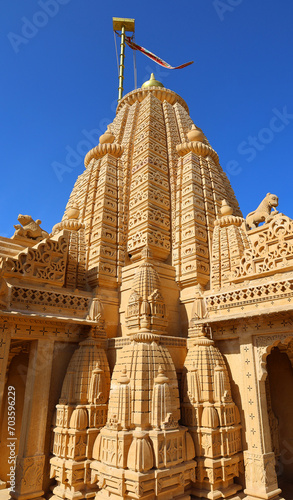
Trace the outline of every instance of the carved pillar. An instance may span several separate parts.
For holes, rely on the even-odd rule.
[[[26,386],[21,433],[16,468],[16,482],[15,491],[10,494],[15,498],[25,500],[42,496],[44,492],[42,489],[43,477],[43,471],[45,459],[44,451],[45,437],[47,422],[48,402],[53,358],[54,344],[51,340],[35,340],[31,344]]]
[[[11,327],[7,323],[3,323],[0,328],[0,386],[0,416],[1,412],[2,405],[4,398],[4,391],[6,379],[6,375],[10,345],[11,337]]]
[[[2,425],[2,406],[5,400],[4,399],[7,394],[5,396],[4,392],[6,380],[8,362],[10,345],[11,339],[11,328],[5,321],[0,328],[1,333],[0,334],[0,425]],[[6,487],[6,482],[0,479],[0,490]]]
[[[277,478],[275,468],[275,457],[272,448],[267,413],[267,409],[265,393],[260,384],[259,370],[257,368],[257,359],[255,359],[254,347],[252,337],[248,337],[240,347],[242,356],[242,366],[244,378],[243,389],[243,406],[245,417],[246,440],[248,448],[244,453],[245,476],[246,482],[246,500],[265,499],[278,499],[281,491],[278,487]]]

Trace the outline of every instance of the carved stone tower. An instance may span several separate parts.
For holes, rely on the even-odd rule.
[[[112,378],[107,423],[97,435],[91,452],[94,460],[90,465],[92,483],[99,486],[98,498],[126,498],[185,498],[194,483],[198,489],[207,482],[207,494],[215,490],[210,474],[218,473],[219,452],[206,452],[213,464],[207,470],[203,465],[205,458],[199,440],[220,439],[221,431],[216,429],[221,424],[226,430],[227,412],[234,412],[235,405],[231,401],[228,376],[223,360],[215,347],[207,346],[204,366],[198,361],[197,370],[210,370],[212,379],[218,376],[214,391],[218,391],[215,403],[203,386],[199,407],[204,419],[201,424],[188,420],[186,403],[183,403],[184,423],[190,426],[191,434],[180,424],[180,405],[176,369],[167,347],[187,335],[187,326],[180,318],[180,303],[191,309],[196,285],[206,286],[210,280],[213,227],[224,197],[241,216],[233,191],[219,164],[218,156],[208,142],[202,131],[193,124],[183,98],[158,84],[136,90],[125,96],[119,103],[115,119],[100,140],[100,144],[88,153],[85,159],[86,170],[77,180],[64,215],[64,222],[75,207],[80,207],[80,221],[85,230],[87,282],[94,290],[95,295],[103,305],[106,320],[105,327],[108,337],[118,337],[120,330],[125,340],[118,351]],[[240,454],[222,465],[221,495],[228,496],[242,487],[232,487],[233,477],[239,475]],[[241,450],[239,417],[231,417],[223,443],[226,458]],[[58,456],[60,433],[57,420],[54,449]],[[61,458],[51,459],[52,469],[57,473]],[[92,398],[88,400],[73,411],[85,412]],[[192,391],[188,382],[183,388],[184,401]],[[200,457],[199,472],[201,479],[196,480],[196,456]],[[86,481],[79,492],[84,495],[90,491]],[[54,490],[58,496],[67,493],[59,487]],[[86,436],[86,420],[79,432]],[[57,419],[63,406],[57,405]],[[230,433],[238,444],[231,444]],[[201,425],[203,430],[195,431],[196,426]],[[66,376],[70,377],[71,364]],[[86,468],[81,460],[79,467]]]
[[[77,179],[61,221],[56,223],[50,235],[40,228],[40,221],[21,215],[13,238],[0,238],[0,335],[0,396],[4,395],[0,415],[4,415],[8,388],[18,385],[19,422],[15,429],[16,479],[12,496],[17,500],[27,500],[53,494],[53,500],[95,499],[122,500],[177,500],[230,498],[237,500],[281,500],[275,464],[282,459],[279,436],[283,428],[293,428],[291,419],[278,413],[275,394],[277,387],[267,370],[266,356],[271,370],[278,369],[276,349],[288,356],[288,371],[283,383],[288,384],[292,367],[293,228],[292,220],[276,211],[279,198],[269,193],[257,209],[244,220],[229,182],[220,165],[218,156],[199,127],[192,122],[187,105],[181,97],[152,78],[151,83],[126,95],[118,104],[116,116],[95,147],[85,156],[85,170]],[[7,455],[7,430],[0,440],[0,454]],[[8,468],[0,460],[0,484],[5,484]]]

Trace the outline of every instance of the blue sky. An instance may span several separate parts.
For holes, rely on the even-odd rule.
[[[42,220],[42,227],[48,231],[60,220],[77,176],[84,171],[83,158],[86,152],[98,142],[97,138],[115,116],[118,78],[111,17],[133,17],[136,21],[136,41],[175,66],[194,59],[194,64],[186,69],[172,71],[161,68],[141,54],[137,54],[138,87],[144,82],[152,70],[163,84],[181,95],[187,101],[192,119],[200,126],[219,155],[222,167],[228,174],[244,215],[256,208],[268,191],[279,195],[279,210],[292,217],[292,162],[293,106],[292,97],[293,57],[293,0],[195,0],[183,3],[168,1],[128,2],[98,2],[94,0],[32,0],[20,1],[2,0],[1,38],[2,70],[1,86],[0,157],[2,178],[0,204],[0,235],[10,237],[13,233],[18,214],[29,214]],[[134,88],[132,51],[126,48],[125,94]],[[60,174],[60,163],[65,171]]]

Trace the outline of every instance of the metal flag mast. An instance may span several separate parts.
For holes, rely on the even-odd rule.
[[[125,32],[129,32],[134,33],[135,31],[135,20],[126,18],[119,18],[113,17],[113,28],[115,32],[121,32],[120,50],[119,67],[119,74],[118,97],[118,103],[122,99],[123,91],[124,70],[125,46]]]

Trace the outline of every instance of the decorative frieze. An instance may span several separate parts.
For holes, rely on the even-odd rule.
[[[68,247],[69,234],[66,230],[58,234],[38,243],[34,246],[21,251],[16,257],[7,258],[2,262],[3,275],[11,277],[22,277],[29,281],[42,282],[50,281],[50,284],[62,286],[64,284]]]
[[[13,309],[27,311],[38,311],[42,313],[46,312],[57,313],[61,313],[67,315],[72,315],[77,318],[85,318],[87,314],[90,303],[92,297],[88,294],[80,295],[69,293],[65,293],[55,292],[38,288],[27,288],[15,286],[12,286],[10,304],[10,308]]]
[[[281,277],[278,281],[274,280],[266,282],[257,282],[253,285],[238,288],[215,294],[206,294],[206,301],[208,310],[210,315],[217,314],[226,314],[232,309],[239,311],[244,311],[253,309],[254,311],[258,306],[265,307],[269,307],[280,301],[285,304],[290,304],[293,296],[293,280],[292,278],[285,280]]]

